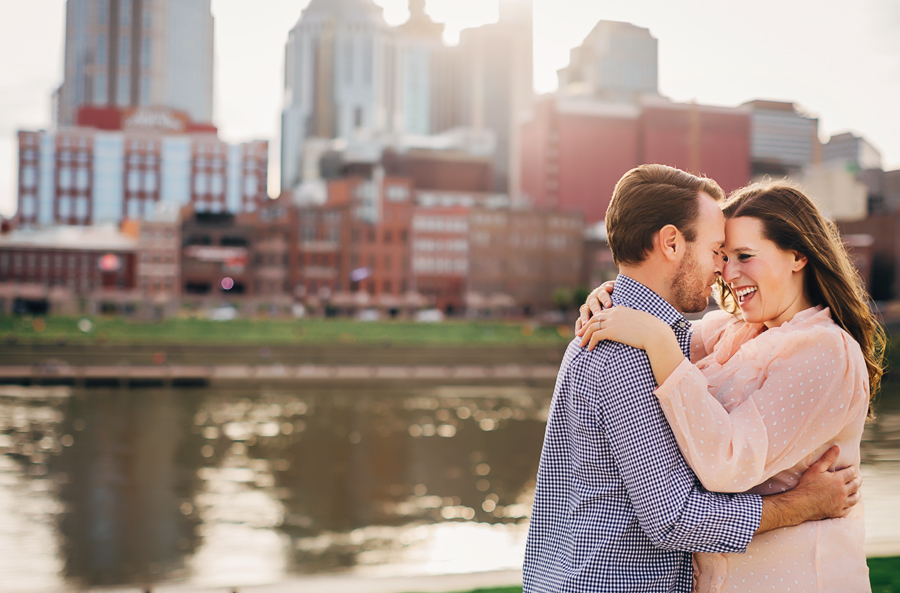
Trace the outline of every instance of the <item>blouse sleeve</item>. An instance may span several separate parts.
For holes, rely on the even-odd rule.
[[[719,389],[743,390],[760,379],[760,365],[765,378],[760,388],[728,410],[715,398],[705,376],[685,359],[656,392],[664,413],[689,464],[708,491],[742,492],[795,465],[836,436],[868,399],[868,380],[864,360],[857,344],[841,332],[826,328],[817,327],[783,335],[774,352],[757,352],[767,359],[761,366],[757,359]]]
[[[735,321],[735,317],[723,310],[717,310],[707,313],[702,319],[693,321],[690,354],[691,361],[695,363],[709,355],[723,335],[727,327]]]

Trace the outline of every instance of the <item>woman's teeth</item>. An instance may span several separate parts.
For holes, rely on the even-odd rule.
[[[737,291],[735,293],[738,299],[739,303],[742,303],[759,289],[756,287],[748,287]]]

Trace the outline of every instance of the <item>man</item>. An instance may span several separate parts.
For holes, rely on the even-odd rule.
[[[838,457],[835,447],[805,473],[796,489],[774,496],[706,492],[682,457],[654,393],[657,386],[645,352],[607,341],[590,352],[580,347],[578,337],[567,349],[557,380],[543,446],[524,563],[524,588],[527,593],[589,592],[593,591],[690,592],[692,576],[691,552],[743,553],[754,534],[811,520],[842,516],[858,501],[859,473],[855,467],[831,473],[826,470]],[[724,242],[724,218],[717,204],[725,196],[716,182],[661,165],[645,165],[628,172],[617,184],[606,217],[609,246],[620,271],[613,296],[614,303],[653,313],[672,328],[687,357],[690,341],[690,325],[680,313],[703,311],[723,263],[718,253]]]

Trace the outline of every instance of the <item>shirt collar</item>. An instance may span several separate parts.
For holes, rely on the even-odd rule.
[[[653,291],[642,284],[620,273],[616,279],[612,298],[614,305],[622,305],[652,314],[666,323],[677,333],[690,331],[691,325],[673,306]]]

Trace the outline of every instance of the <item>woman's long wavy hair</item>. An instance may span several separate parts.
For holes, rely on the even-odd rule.
[[[783,181],[755,183],[733,192],[722,207],[725,218],[750,217],[762,221],[764,237],[775,243],[781,250],[798,252],[807,258],[804,277],[806,295],[813,304],[829,308],[834,322],[852,336],[860,346],[866,362],[870,385],[869,418],[874,418],[873,399],[879,389],[884,369],[885,333],[869,306],[870,300],[863,281],[853,265],[835,224],[823,216],[815,204],[798,187]],[[715,297],[722,309],[739,316],[740,309],[736,299],[725,282],[720,277]]]

